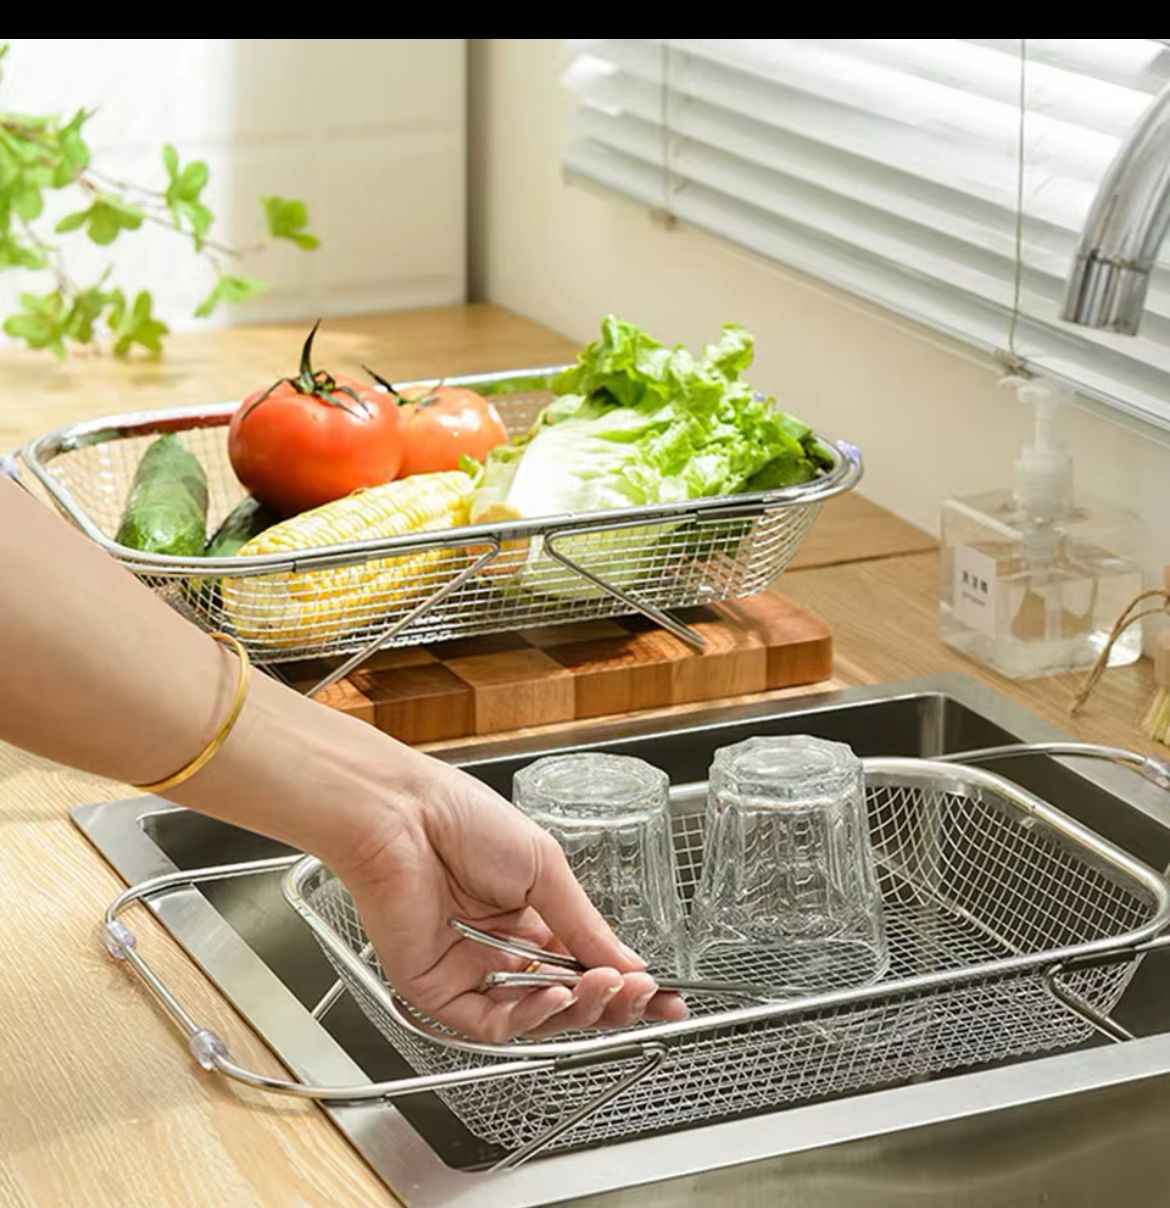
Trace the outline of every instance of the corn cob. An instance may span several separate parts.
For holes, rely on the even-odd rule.
[[[288,649],[324,645],[345,633],[381,618],[437,585],[456,551],[436,549],[339,567],[295,573],[281,573],[223,580],[222,593],[225,611],[240,639],[273,648]],[[454,471],[418,475],[355,493],[282,522],[257,535],[239,549],[237,556],[298,552],[340,543],[449,529],[466,523],[472,479],[464,473]]]

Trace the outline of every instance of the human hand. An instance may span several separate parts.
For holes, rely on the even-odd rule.
[[[587,1027],[625,1027],[642,1019],[679,1020],[688,1009],[678,995],[659,991],[640,959],[622,945],[576,881],[556,840],[473,777],[427,758],[418,768],[413,790],[384,810],[344,863],[333,867],[350,891],[388,979],[399,995],[434,1019],[472,1038],[494,1042]],[[484,975],[494,970],[523,968],[527,962],[459,936],[448,924],[456,916],[483,930],[518,938],[546,949],[570,952],[590,968],[573,987],[483,990]]]

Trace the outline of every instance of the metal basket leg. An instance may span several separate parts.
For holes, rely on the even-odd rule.
[[[1141,944],[1085,957],[1075,957],[1050,967],[1043,974],[1044,987],[1060,1004],[1092,1026],[1100,1034],[1117,1043],[1135,1039],[1135,1035],[1111,1017],[1090,1004],[1060,981],[1062,975],[1085,970],[1135,962],[1149,955],[1170,951],[1170,934],[1165,934]]]
[[[452,594],[466,582],[475,577],[499,555],[501,547],[499,539],[489,537],[483,540],[490,547],[478,558],[424,599],[406,614],[390,622],[362,648],[310,688],[305,694],[311,697],[343,678],[363,664],[389,641]]]
[[[547,1147],[575,1126],[585,1121],[603,1107],[614,1100],[660,1068],[666,1059],[667,1053],[665,1046],[657,1043],[630,1045],[629,1058],[642,1057],[642,1062],[633,1071],[569,1114],[547,1130],[494,1165],[491,1169],[496,1171],[516,1168]],[[599,1057],[562,1059],[557,1073],[568,1073],[587,1065],[599,1064]],[[622,1060],[621,1050],[605,1054],[604,1064]]]
[[[544,550],[554,561],[627,605],[632,612],[640,613],[694,647],[702,650],[707,644],[705,638],[693,629],[667,612],[611,583],[603,577],[588,569],[572,558],[557,546],[558,539],[567,536],[577,537],[592,532],[613,532],[622,528],[645,527],[645,522],[638,521],[619,525],[599,525],[595,529],[551,530],[544,537]]]

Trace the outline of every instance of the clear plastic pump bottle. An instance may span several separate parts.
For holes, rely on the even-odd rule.
[[[1140,521],[1135,514],[1083,495],[1074,499],[1072,459],[1057,435],[1057,416],[1069,393],[1051,380],[1013,379],[1020,400],[1033,410],[1033,433],[1015,461],[1015,488],[945,501],[942,511],[942,575],[940,589],[940,633],[944,642],[1012,679],[1026,679],[1091,667],[1117,616],[1142,587],[1138,561]],[[1141,628],[1133,627],[1113,648],[1109,665],[1129,664],[1141,654]]]

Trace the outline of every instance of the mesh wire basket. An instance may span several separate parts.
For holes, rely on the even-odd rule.
[[[1053,973],[1060,964],[1150,939],[1170,918],[1170,890],[1159,875],[1010,782],[978,769],[914,760],[868,760],[866,764],[867,804],[890,943],[890,969],[879,984],[756,1006],[705,997],[691,999],[691,1019],[559,1041],[488,1045],[466,1042],[413,1013],[388,987],[344,885],[314,858],[301,861],[286,878],[286,894],[369,1019],[419,1074],[448,1074],[479,1062],[486,1069],[522,1057],[561,1057],[564,1065],[515,1078],[478,1081],[438,1092],[473,1135],[511,1151],[531,1146],[582,1105],[605,1097],[633,1058],[630,1041],[653,1042],[666,1048],[666,1061],[633,1086],[591,1111],[556,1138],[556,1148],[636,1136],[704,1120],[728,1118],[1078,1044],[1094,1030],[1081,1007],[1106,1016],[1116,1005],[1133,971],[1133,963],[1069,969],[1057,984]],[[692,794],[672,800],[672,820],[682,896],[689,901],[704,857],[702,798]],[[778,972],[761,956],[736,971],[745,980],[767,984]]]
[[[826,444],[835,464],[820,480],[787,490],[616,511],[456,529],[314,549],[298,556],[272,555],[201,561],[141,553],[113,541],[138,462],[157,433],[175,432],[206,469],[210,494],[209,527],[212,531],[244,495],[227,457],[227,426],[235,405],[228,403],[206,408],[144,413],[79,424],[49,434],[25,446],[22,457],[59,508],[94,540],[204,629],[235,634],[258,663],[344,655],[376,645],[395,646],[643,611],[659,618],[664,610],[752,595],[773,583],[794,555],[825,499],[852,487],[860,475],[860,458],[851,446]],[[511,434],[526,432],[552,392],[534,387],[558,371],[547,369],[447,379],[489,391]],[[314,605],[327,581],[331,607],[321,611]]]

